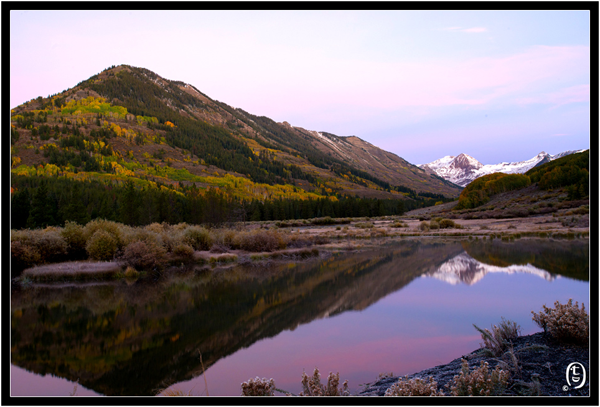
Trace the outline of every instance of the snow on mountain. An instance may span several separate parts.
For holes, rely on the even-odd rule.
[[[478,282],[488,273],[505,273],[510,274],[519,273],[523,273],[535,275],[548,281],[553,281],[556,277],[545,270],[537,268],[530,264],[522,265],[512,265],[508,267],[502,267],[494,266],[479,262],[470,256],[465,252],[463,252],[443,264],[435,270],[427,274],[428,277],[432,277],[448,283],[454,285],[461,283],[472,285]]]
[[[563,157],[570,154],[582,152],[586,150],[570,150],[555,155],[551,155],[543,151],[536,156],[526,161],[514,162],[503,162],[498,164],[484,165],[472,157],[466,154],[461,154],[457,156],[446,156],[427,164],[418,165],[418,167],[431,170],[441,177],[460,186],[465,186],[475,179],[485,175],[499,172],[509,174],[524,173],[538,165]]]

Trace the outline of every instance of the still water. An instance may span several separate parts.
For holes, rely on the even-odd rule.
[[[256,376],[275,379],[276,386],[297,394],[301,389],[300,379],[303,370],[310,374],[318,366],[325,382],[328,371],[339,372],[341,380],[348,380],[352,394],[359,391],[363,383],[374,381],[380,373],[407,374],[448,362],[479,347],[481,339],[472,324],[488,328],[504,317],[521,324],[523,335],[541,331],[531,320],[531,312],[571,298],[589,307],[589,241],[521,240],[514,242],[486,241],[440,242],[408,240],[386,245],[374,251],[344,253],[294,264],[178,272],[157,281],[120,281],[82,285],[37,285],[11,292],[11,396],[69,395],[77,385],[76,395],[151,395],[168,387],[197,395],[240,395],[240,383]]]

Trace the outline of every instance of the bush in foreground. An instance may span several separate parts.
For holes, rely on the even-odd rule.
[[[335,374],[330,372],[327,379],[327,386],[321,384],[320,375],[318,368],[315,369],[312,376],[310,377],[303,371],[302,378],[302,382],[303,391],[299,393],[299,396],[349,396],[348,383],[346,379],[341,388],[338,388],[339,382],[339,372]]]
[[[451,395],[456,396],[494,396],[501,395],[507,387],[509,376],[509,371],[501,370],[498,366],[490,373],[488,363],[482,361],[480,367],[470,371],[467,360],[462,359],[462,370],[460,374],[454,377],[452,381],[446,386],[450,387]]]
[[[562,342],[574,342],[584,344],[589,341],[589,315],[585,310],[584,303],[579,309],[578,302],[573,303],[571,298],[566,304],[562,304],[558,301],[555,302],[555,308],[549,308],[544,305],[542,312],[538,313],[532,312],[533,316],[532,319],[535,322],[556,340]]]
[[[408,380],[407,378],[400,378],[399,381],[386,390],[385,396],[444,396],[443,392],[438,390],[436,381],[430,376],[428,381],[420,378],[416,378]]]
[[[482,329],[474,324],[473,325],[477,331],[479,331],[483,339],[485,348],[489,350],[495,356],[501,356],[510,344],[510,340],[516,338],[520,335],[521,329],[517,323],[512,321],[506,320],[502,317],[502,322],[498,325],[493,325],[491,331],[487,329]]]
[[[248,381],[241,384],[242,392],[241,396],[274,396],[275,384],[273,379],[269,379],[256,377],[255,379],[249,379]]]

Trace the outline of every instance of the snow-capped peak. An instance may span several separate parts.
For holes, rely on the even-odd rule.
[[[472,285],[478,282],[488,273],[505,273],[510,274],[519,273],[523,273],[535,275],[548,281],[553,281],[556,277],[545,270],[536,267],[530,264],[522,265],[513,265],[506,267],[493,266],[477,261],[465,252],[463,252],[441,265],[435,270],[427,274],[428,277],[432,277],[446,282],[453,285],[461,283]]]
[[[475,179],[488,174],[500,172],[509,174],[524,173],[538,165],[563,157],[570,154],[582,152],[586,150],[570,150],[555,155],[551,155],[543,151],[538,154],[534,157],[528,160],[517,162],[503,162],[498,164],[484,165],[474,158],[468,155],[463,153],[456,156],[446,156],[427,164],[418,165],[422,168],[427,167],[432,170],[441,177],[460,186],[465,186]]]

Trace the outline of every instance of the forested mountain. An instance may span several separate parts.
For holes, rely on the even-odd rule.
[[[400,210],[426,205],[456,197],[461,189],[439,177],[428,174],[397,156],[382,150],[356,137],[339,137],[328,133],[310,131],[254,115],[211,99],[193,86],[182,82],[166,80],[146,69],[120,65],[106,70],[57,95],[36,98],[11,110],[11,146],[13,199],[23,204],[18,224],[28,224],[32,227],[64,221],[75,212],[69,207],[76,195],[81,202],[82,219],[111,216],[126,223],[143,224],[154,221],[168,221],[179,212],[179,221],[202,222],[208,218],[277,219],[322,216],[370,216],[396,213]],[[356,214],[344,214],[342,202],[357,202]],[[216,202],[223,206],[222,216],[207,215],[206,210],[213,210]],[[54,213],[53,221],[46,215],[29,216],[26,209],[34,207],[34,213]],[[136,212],[131,219],[125,219],[125,206]],[[50,207],[41,210],[42,201]]]

